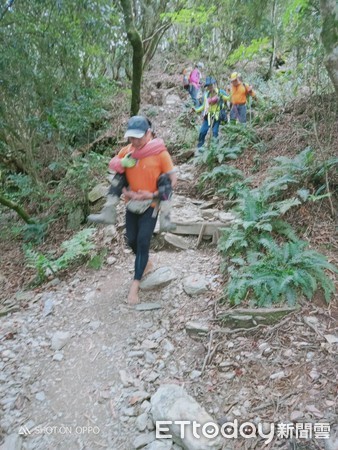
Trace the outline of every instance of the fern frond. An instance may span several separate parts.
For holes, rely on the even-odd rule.
[[[299,239],[298,238],[292,227],[288,223],[281,219],[275,219],[272,224],[274,232],[287,238],[292,241],[296,241]]]

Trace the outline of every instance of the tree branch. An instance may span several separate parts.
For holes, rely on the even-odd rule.
[[[22,207],[17,204],[6,198],[0,194],[0,204],[1,204],[17,212],[18,215],[28,224],[32,224],[37,223],[32,219],[29,216]]]

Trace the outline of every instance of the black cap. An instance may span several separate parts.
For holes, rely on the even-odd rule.
[[[144,117],[142,116],[134,116],[129,119],[128,123],[127,130],[124,136],[126,138],[128,137],[141,138],[143,137],[150,127],[149,121]]]

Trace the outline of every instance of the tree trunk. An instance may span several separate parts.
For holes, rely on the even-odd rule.
[[[24,211],[22,207],[15,203],[9,200],[0,194],[0,204],[4,205],[17,212],[18,215],[28,224],[33,224],[36,222],[32,219],[31,219],[29,215]]]
[[[266,77],[266,81],[267,80],[271,79],[276,56],[276,45],[277,33],[276,26],[277,28],[276,20],[277,0],[274,0],[273,3],[271,18],[272,30],[272,42],[271,44],[272,48],[272,52],[270,60],[269,68],[268,73]]]
[[[338,99],[338,5],[336,0],[320,0],[320,7],[322,19],[322,28],[321,37],[326,52],[325,65],[335,90],[337,101]]]
[[[131,116],[137,115],[140,107],[140,97],[143,66],[143,58],[144,52],[143,47],[142,40],[134,24],[131,0],[120,0],[123,11],[124,19],[126,27],[127,35],[129,41],[133,49],[133,55],[132,62],[133,66],[132,83],[132,88],[131,111],[130,109]]]

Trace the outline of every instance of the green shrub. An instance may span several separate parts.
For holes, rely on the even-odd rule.
[[[315,154],[313,150],[309,146],[303,150],[297,155],[293,158],[288,158],[283,156],[277,157],[274,159],[278,164],[270,169],[271,178],[275,179],[286,174],[295,179],[299,182],[301,182],[306,178],[313,173],[315,166]]]
[[[19,203],[21,203],[27,200],[36,200],[39,196],[38,188],[30,176],[20,173],[16,173],[10,174],[6,177],[6,180],[3,185],[3,190],[7,197],[13,201]]]
[[[200,186],[202,187],[211,182],[213,186],[217,189],[224,188],[231,183],[235,181],[240,181],[244,180],[244,174],[240,170],[228,165],[221,165],[216,167],[210,172],[205,172],[201,174],[200,179]]]
[[[197,163],[207,165],[209,169],[212,169],[225,161],[237,159],[246,148],[258,144],[258,140],[257,135],[254,129],[249,127],[243,127],[243,125],[233,124],[227,124],[224,128],[225,134],[224,132],[218,141],[211,139],[210,144],[200,156]]]
[[[293,198],[284,201],[268,203],[269,194],[268,192],[257,189],[255,190],[241,190],[240,197],[234,210],[238,218],[230,229],[224,229],[220,238],[218,247],[227,259],[228,255],[235,256],[243,255],[247,250],[257,251],[261,250],[260,239],[273,233],[285,236],[289,239],[293,240],[298,239],[290,226],[279,217],[295,205],[300,204],[300,200]]]
[[[102,128],[108,113],[107,112],[111,105],[107,104],[107,99],[111,99],[116,90],[115,85],[108,81],[103,79],[92,80],[92,87],[78,86],[76,93],[72,86],[67,94],[66,92],[63,97],[59,97],[53,100],[53,104],[47,113],[45,122],[41,123],[40,128],[40,132],[48,136],[55,135],[55,139],[66,144],[73,144],[80,145],[86,143],[94,137],[93,135],[89,138],[88,134],[93,128]]]
[[[247,299],[259,306],[268,306],[272,304],[287,301],[291,307],[295,304],[299,295],[303,295],[310,300],[319,287],[323,289],[326,301],[329,302],[331,296],[334,291],[334,285],[331,279],[326,275],[325,270],[337,272],[336,268],[327,261],[325,257],[317,252],[307,248],[307,243],[301,241],[289,242],[279,245],[271,239],[262,238],[259,243],[265,248],[266,253],[256,253],[252,252],[248,254],[248,264],[244,264],[238,269],[230,267],[230,279],[226,289],[227,296],[231,304],[238,304]],[[240,260],[236,260],[237,265]]]
[[[24,251],[28,267],[34,268],[37,273],[37,282],[41,283],[51,274],[55,274],[60,271],[68,268],[71,264],[75,263],[83,258],[88,256],[90,252],[95,246],[91,239],[94,229],[89,228],[81,231],[74,235],[72,239],[65,241],[61,244],[61,249],[65,251],[59,258],[52,260],[41,253],[34,250],[31,245],[24,246]]]

